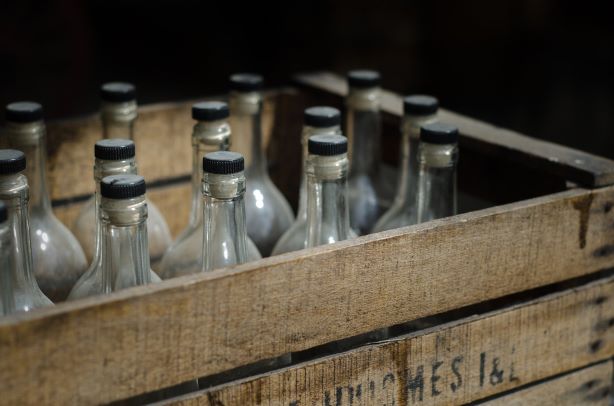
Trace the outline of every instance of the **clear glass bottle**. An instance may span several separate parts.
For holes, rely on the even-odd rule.
[[[102,104],[101,113],[104,139],[110,139],[119,138],[134,141],[133,130],[137,114],[136,90],[132,84],[113,82],[102,85],[101,91]],[[148,200],[148,220],[150,263],[153,270],[158,270],[161,259],[172,241],[169,229],[160,211],[152,202]],[[95,251],[95,199],[93,196],[84,206],[73,226],[75,235],[83,248],[88,260],[92,261]]]
[[[137,175],[115,175],[105,177],[100,183],[100,193],[101,251],[101,266],[93,272],[86,273],[77,283],[70,294],[70,300],[100,294],[106,294],[133,286],[137,286],[160,281],[160,279],[150,268],[148,245],[147,219],[148,209],[145,196],[146,188],[144,179]]]
[[[18,102],[7,105],[5,110],[6,122],[6,132],[9,145],[25,153],[28,161],[28,166],[25,172],[30,189],[29,216],[30,232],[34,274],[41,289],[47,297],[56,302],[65,300],[72,287],[87,268],[87,263],[82,249],[73,235],[53,214],[47,187],[46,160],[47,156],[46,145],[46,130],[43,118],[43,110],[40,104],[32,102]]]
[[[417,219],[418,223],[453,215],[457,214],[457,185],[456,181],[457,175],[458,149],[458,128],[442,123],[436,122],[422,126],[420,132],[420,142],[418,150],[419,176],[418,182],[417,213]]]
[[[385,183],[380,180],[381,140],[381,118],[380,107],[381,101],[380,76],[378,72],[367,70],[356,70],[348,72],[347,79],[349,90],[346,100],[346,129],[349,145],[350,172],[348,182],[349,186],[350,214],[351,227],[361,235],[369,232],[381,214],[382,208],[381,199],[382,187]]]
[[[436,122],[439,104],[436,98],[426,95],[413,95],[405,97],[403,101],[404,109],[404,116],[402,120],[401,129],[402,134],[399,172],[400,174],[395,198],[391,207],[378,221],[374,227],[372,232],[378,232],[411,225],[417,223],[417,215],[416,200],[418,185],[418,174],[419,170],[417,157],[419,141],[420,127],[425,124]]]
[[[273,183],[268,175],[266,159],[262,144],[262,97],[260,91],[263,81],[262,76],[251,74],[235,74],[230,77],[230,107],[231,113],[230,122],[232,130],[231,150],[241,153],[245,157],[246,165],[245,175],[247,179],[247,191],[245,197],[245,204],[247,219],[247,230],[250,237],[254,242],[263,256],[269,256],[276,242],[291,225],[294,218],[291,208],[285,198]]]
[[[228,266],[248,262],[248,244],[244,196],[246,189],[246,180],[244,170],[244,157],[239,153],[227,151],[219,151],[206,154],[203,159],[202,196],[203,222],[202,271],[209,271]]]
[[[6,253],[8,244],[8,268],[3,267],[0,283],[0,294],[4,315],[54,305],[40,289],[34,276],[30,232],[28,207],[29,193],[28,180],[23,173],[26,168],[26,157],[23,152],[10,149],[0,150],[0,200],[6,207],[8,227],[8,240],[5,229],[2,240],[2,251]]]
[[[208,153],[228,149],[231,135],[231,130],[227,120],[229,116],[229,110],[227,104],[223,102],[212,101],[198,103],[192,106],[192,118],[197,121],[193,129],[192,138],[193,161],[192,178],[192,201],[189,224],[167,251],[163,258],[160,268],[160,274],[163,279],[200,272],[202,268],[203,229],[202,186],[202,179],[203,175],[202,164],[204,155]],[[248,238],[247,242],[248,260],[259,259],[261,257],[254,243]]]
[[[308,141],[307,182],[307,246],[311,247],[338,242],[349,238],[350,232],[347,177],[349,162],[347,156],[347,139],[341,135],[315,135],[310,137]]]
[[[302,249],[307,246],[307,206],[306,163],[308,155],[308,140],[312,135],[325,134],[334,134],[341,135],[341,115],[338,109],[332,107],[320,106],[305,108],[304,115],[304,123],[301,136],[302,150],[303,151],[301,180],[299,192],[299,201],[297,217],[292,225],[282,236],[275,245],[272,254],[275,255]]]

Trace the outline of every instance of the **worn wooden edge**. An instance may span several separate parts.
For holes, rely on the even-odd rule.
[[[461,133],[461,146],[465,145],[483,150],[494,156],[506,157],[549,172],[587,187],[599,187],[614,184],[614,161],[554,143],[532,138],[514,131],[494,126],[444,109],[440,109],[439,116],[441,120],[457,126]],[[317,89],[340,96],[347,94],[347,84],[343,77],[330,72],[312,72],[296,74],[294,79],[302,85]],[[382,110],[396,116],[402,116],[402,96],[389,91],[384,90],[382,94]]]
[[[479,406],[539,406],[547,404],[559,406],[598,405],[609,406],[611,401],[612,385],[613,376],[612,371],[612,361],[608,360],[581,369],[528,387],[496,398],[488,401],[475,403]]]
[[[482,315],[470,317],[387,341],[369,345],[344,353],[330,356],[251,378],[222,385],[166,402],[175,405],[246,405],[269,404],[300,405],[321,404],[340,405],[385,404],[458,405],[486,398],[614,356],[614,278],[610,277],[577,288],[555,293],[532,301]],[[575,379],[576,386],[559,387],[561,399],[580,401],[592,399],[604,401],[611,385],[612,364],[608,361]],[[510,395],[506,399],[528,399],[544,393],[542,388],[530,388]],[[541,400],[550,402],[553,398],[548,397]],[[592,378],[597,371],[600,378]],[[493,404],[511,404],[498,401]],[[570,384],[568,379],[561,382]]]
[[[614,265],[614,211],[614,187],[589,191],[579,189],[479,211],[321,247],[273,257],[213,273],[195,275],[57,306],[28,314],[10,316],[0,321],[0,387],[5,394],[0,403],[21,400],[27,403],[98,403],[121,399],[290,352],[298,351],[372,330],[595,272]]]

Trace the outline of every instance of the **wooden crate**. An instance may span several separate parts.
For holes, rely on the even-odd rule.
[[[609,160],[505,130],[443,110],[440,118],[461,128],[459,175],[463,213],[449,218],[274,257],[210,273],[181,278],[0,319],[0,404],[99,404],[126,400],[143,401],[142,395],[201,377],[214,386],[162,402],[185,405],[278,404],[282,405],[437,404],[608,404],[611,389],[614,337],[614,162]],[[166,217],[175,235],[186,224],[189,210],[190,134],[192,124],[188,102],[142,107],[136,131],[137,159],[150,187],[148,193]],[[298,87],[267,92],[264,117],[272,177],[291,201],[296,202],[300,161],[299,137],[303,107],[323,103],[341,106],[345,87],[343,79],[327,73],[298,75]],[[69,225],[93,189],[91,174],[93,143],[101,134],[96,116],[49,124],[50,188],[57,215]],[[396,335],[386,341],[366,344],[338,354],[318,355],[317,346],[390,326]],[[294,364],[284,368],[223,383],[224,372],[291,352],[296,353]],[[401,103],[399,95],[384,92],[384,144],[390,146],[386,159],[394,163]]]

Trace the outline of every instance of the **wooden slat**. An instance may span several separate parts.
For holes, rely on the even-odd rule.
[[[410,404],[433,405],[463,404],[504,392],[614,355],[614,279],[609,278],[572,290],[568,290],[527,303],[481,316],[476,316],[379,344],[370,345],[339,355],[335,355],[235,383],[229,383],[167,402],[176,406],[217,405],[255,405],[264,404],[303,405],[320,404],[341,405]],[[609,370],[599,369],[601,381],[588,388],[567,387],[576,399],[602,394],[611,385],[611,363],[606,363]],[[526,391],[535,394],[541,391]]]
[[[565,406],[588,405],[599,405],[606,406],[610,405],[610,396],[612,392],[613,366],[611,361],[606,361],[535,385],[489,401],[476,403],[479,405],[486,406]]]
[[[161,284],[125,290],[106,297],[67,303],[31,314],[8,317],[0,322],[0,403],[95,403],[120,399],[289,352],[297,351],[360,333],[594,272],[614,265],[614,211],[614,187],[591,191],[574,190],[505,206],[501,206],[317,248],[274,257],[230,269],[167,281]]]
[[[529,137],[513,131],[497,127],[444,109],[440,109],[440,116],[441,120],[457,126],[461,133],[461,146],[475,148],[486,152],[494,158],[498,156],[524,163],[529,166],[540,169],[588,187],[596,187],[614,184],[614,161],[556,144]],[[296,75],[296,80],[301,84],[343,97],[347,92],[347,84],[341,76],[328,72],[316,72]],[[402,97],[390,91],[383,91],[382,100],[382,111],[398,116],[402,114]]]

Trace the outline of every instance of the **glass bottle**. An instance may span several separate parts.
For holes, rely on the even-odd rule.
[[[308,155],[308,140],[312,135],[325,134],[334,134],[341,135],[340,120],[341,122],[341,115],[338,109],[332,107],[320,106],[305,108],[304,115],[304,123],[301,136],[302,150],[303,154],[302,159],[302,167],[301,180],[299,192],[299,201],[297,217],[292,225],[282,236],[275,245],[272,254],[275,255],[302,249],[307,246],[307,208],[306,163]]]
[[[350,233],[347,176],[348,169],[347,146],[347,139],[341,135],[315,135],[310,137],[308,141],[307,182],[307,246],[312,247],[329,244],[348,239]]]
[[[418,151],[420,128],[423,124],[436,122],[436,115],[439,105],[438,100],[432,96],[422,95],[413,95],[404,98],[403,102],[404,108],[404,115],[401,126],[402,138],[399,170],[400,174],[395,198],[391,207],[378,221],[374,227],[373,232],[378,232],[416,224],[417,218],[416,200],[418,185],[418,160],[417,155]]]
[[[128,174],[107,176],[100,183],[100,196],[101,248],[101,266],[94,272],[87,272],[77,283],[70,294],[70,299],[75,299],[100,294],[106,294],[133,286],[137,286],[160,281],[159,277],[150,269],[148,246],[147,220],[148,210],[145,196],[146,188],[145,181],[141,176]]]
[[[0,293],[4,315],[54,305],[40,289],[35,278],[33,270],[33,261],[31,245],[28,207],[29,193],[28,181],[23,172],[26,168],[26,157],[23,152],[10,149],[0,150],[0,200],[6,207],[6,215],[7,219],[4,223],[4,227],[8,226],[8,230],[3,230],[0,243],[2,247],[3,255],[0,259],[4,264],[1,270]],[[8,250],[8,267],[6,267],[6,254]]]
[[[202,271],[209,271],[228,266],[247,262],[248,258],[246,216],[244,197],[246,186],[246,180],[244,170],[244,157],[239,153],[227,151],[219,151],[206,154],[203,159],[202,196],[203,219],[202,256]]]
[[[104,139],[110,139],[119,138],[134,141],[133,130],[137,114],[136,92],[133,84],[113,82],[105,84],[101,87],[101,94],[102,102],[101,113]],[[148,200],[148,225],[150,261],[151,267],[155,270],[159,269],[159,264],[166,250],[171,245],[171,235],[168,227],[160,211],[152,202]],[[93,259],[95,248],[95,200],[93,196],[84,206],[74,224],[73,229],[78,240],[81,244],[90,263]]]
[[[97,141],[94,148],[95,161],[94,166],[94,179],[96,187],[94,197],[87,202],[76,221],[77,229],[83,230],[88,222],[94,223],[94,236],[93,240],[94,254],[89,268],[81,279],[87,279],[94,275],[101,273],[102,261],[102,228],[100,218],[100,183],[104,177],[113,175],[132,174],[136,174],[135,147],[133,141],[122,139],[110,139]],[[75,290],[73,289],[68,299],[74,299]],[[94,213],[92,218],[89,217],[90,211]]]
[[[18,102],[7,105],[5,110],[7,139],[10,146],[24,152],[28,161],[28,166],[25,171],[30,190],[29,213],[30,234],[34,274],[41,289],[52,301],[57,302],[65,300],[72,287],[88,266],[82,249],[73,235],[53,214],[47,187],[46,160],[47,156],[46,145],[46,130],[43,118],[43,110],[40,104],[32,102]]]
[[[385,185],[380,179],[380,170],[381,118],[380,107],[381,101],[380,76],[378,72],[367,70],[355,70],[349,72],[347,76],[349,91],[346,100],[346,132],[350,148],[348,154],[350,162],[349,184],[350,214],[351,227],[361,235],[368,233],[376,222],[381,212],[381,186]]]
[[[192,174],[192,201],[189,224],[167,251],[163,258],[160,268],[160,274],[163,279],[200,272],[202,268],[203,229],[202,186],[201,188],[203,174],[202,167],[203,158],[206,153],[222,150],[227,150],[230,142],[231,130],[227,120],[229,116],[229,110],[227,104],[223,102],[211,101],[198,103],[192,106],[192,118],[198,122],[193,127],[192,140],[193,159]],[[262,258],[254,244],[248,237],[248,260]]]
[[[417,205],[417,219],[418,223],[453,215],[457,214],[457,186],[456,182],[458,155],[458,128],[442,123],[436,123],[422,125],[420,132],[420,141],[418,152],[419,171]]]
[[[294,217],[289,204],[281,193],[269,178],[266,159],[262,144],[262,97],[260,91],[263,81],[262,76],[251,74],[235,74],[230,77],[230,106],[231,114],[230,121],[232,132],[231,149],[242,154],[246,162],[245,174],[247,181],[247,191],[245,197],[245,204],[247,219],[247,232],[258,248],[259,252],[264,256],[269,256],[275,244],[280,237],[291,225]]]

